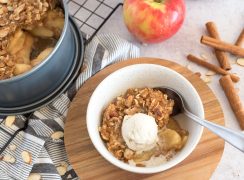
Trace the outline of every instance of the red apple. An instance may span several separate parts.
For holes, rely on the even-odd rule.
[[[185,14],[185,5],[183,0],[125,0],[123,8],[124,21],[129,31],[138,39],[142,42],[147,43],[155,43],[160,42],[167,39],[173,35],[178,31],[182,24],[184,20]]]

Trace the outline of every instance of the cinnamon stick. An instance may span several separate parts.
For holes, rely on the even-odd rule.
[[[227,56],[225,52],[217,49],[215,49],[215,53],[216,57],[219,62],[220,66],[225,70],[229,70],[231,69],[231,65],[230,64]],[[208,22],[207,24],[206,22],[206,27],[210,36],[218,40],[220,40],[220,38],[219,34],[217,30],[217,28],[214,22]]]
[[[244,130],[244,109],[241,102],[240,98],[237,93],[235,89],[234,85],[229,75],[225,75],[227,76],[223,76],[219,81],[228,99],[232,109],[236,117],[239,122],[241,129]]]
[[[218,40],[214,38],[212,38],[208,36],[202,36],[201,41],[201,43],[217,49],[220,50],[224,51],[229,52],[235,55],[244,57],[244,48],[238,47],[240,46],[233,45],[229,43],[227,43],[223,41]]]
[[[238,38],[235,44],[235,45],[240,46],[243,44],[244,40],[244,29],[243,29]]]
[[[238,82],[240,79],[237,75],[233,74],[231,74],[227,71],[215,65],[209,63],[193,55],[189,54],[187,57],[188,60],[202,66],[219,74],[224,75],[230,75],[231,78],[233,82]]]

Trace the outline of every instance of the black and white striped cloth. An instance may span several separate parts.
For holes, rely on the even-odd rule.
[[[15,163],[10,163],[0,160],[0,180],[9,180],[16,179],[23,180],[27,179],[31,174],[35,173],[44,180],[67,179],[78,179],[78,178],[68,161],[64,145],[63,139],[54,140],[50,137],[54,132],[63,131],[67,112],[71,101],[77,91],[86,80],[97,72],[110,64],[130,58],[134,58],[139,56],[139,49],[130,43],[116,35],[110,34],[103,34],[93,38],[93,39],[87,46],[85,52],[85,65],[86,69],[84,69],[75,82],[67,92],[48,105],[33,113],[29,119],[27,128],[23,131],[15,133],[18,129],[22,128],[27,120],[23,115],[17,115],[14,124],[10,127],[5,126],[5,121],[6,117],[0,118],[0,151],[3,151],[0,156],[10,155],[15,158]],[[32,155],[32,160],[30,164],[24,163],[21,154],[24,150],[28,152]],[[64,175],[60,176],[56,168],[66,163],[67,171]],[[9,145],[4,149],[3,149],[13,134],[16,134]],[[15,145],[17,150],[11,150],[10,145]]]

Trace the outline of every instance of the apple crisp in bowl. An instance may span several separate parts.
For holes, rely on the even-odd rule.
[[[127,90],[125,94],[117,97],[106,107],[102,116],[102,122],[99,128],[101,136],[110,152],[118,159],[133,165],[140,166],[154,166],[165,161],[170,159],[173,155],[183,147],[187,140],[188,132],[180,128],[176,121],[170,117],[174,104],[174,100],[168,99],[167,95],[162,93],[161,91],[150,88],[133,88]]]
[[[136,64],[125,67],[114,72],[107,77],[98,85],[90,98],[87,109],[86,118],[87,128],[90,139],[97,150],[104,158],[114,165],[125,170],[136,173],[149,174],[163,171],[173,167],[181,162],[190,155],[199,141],[203,131],[203,127],[181,114],[172,117],[172,111],[174,107],[174,101],[156,88],[165,86],[173,89],[182,94],[188,108],[192,112],[200,117],[204,118],[204,112],[201,100],[197,92],[190,82],[181,75],[173,70],[159,65],[151,64]]]

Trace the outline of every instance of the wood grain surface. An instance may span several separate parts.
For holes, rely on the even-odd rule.
[[[157,64],[173,69],[184,76],[191,82],[198,92],[204,105],[205,115],[206,119],[219,124],[224,125],[224,118],[222,110],[218,101],[210,89],[201,79],[186,68],[170,61],[152,58],[140,58],[138,59],[128,60],[110,66],[101,71],[91,78],[81,87],[71,104],[65,124],[65,136],[64,134],[65,145],[69,160],[77,175],[82,179],[102,179],[107,180],[117,179],[115,180],[124,179],[132,180],[137,179],[169,179],[176,180],[180,179],[189,180],[195,179],[202,180],[209,179],[219,162],[223,152],[224,146],[224,141],[209,131],[204,129],[203,135],[199,143],[193,152],[186,159],[176,166],[164,172],[154,174],[146,175],[131,173],[120,169],[106,161],[96,150],[89,138],[86,126],[86,111],[90,96],[99,83],[106,77],[113,72],[123,67],[131,65],[144,63]]]

